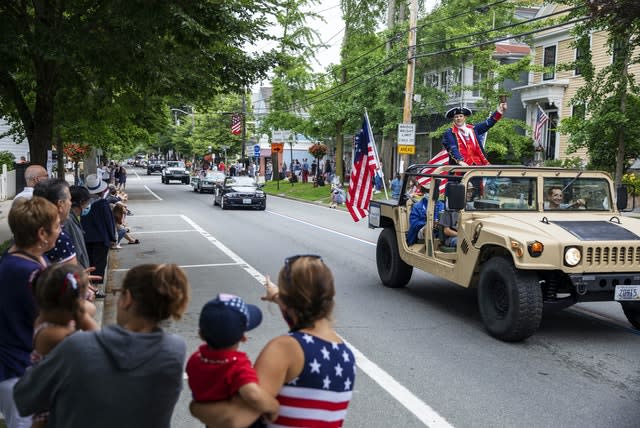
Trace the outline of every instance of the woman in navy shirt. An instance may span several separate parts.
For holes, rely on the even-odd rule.
[[[37,310],[30,286],[30,278],[33,272],[47,266],[48,262],[44,256],[45,252],[51,250],[55,245],[61,230],[58,210],[54,204],[43,198],[35,196],[30,200],[20,200],[12,206],[8,219],[9,225],[13,235],[14,243],[0,260],[0,410],[9,428],[31,427],[31,417],[19,417],[13,398],[13,386],[22,375],[30,363],[34,322],[37,315]]]

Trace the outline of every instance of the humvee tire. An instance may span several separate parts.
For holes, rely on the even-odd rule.
[[[481,316],[486,329],[493,336],[501,340],[513,342],[523,340],[532,335],[539,327],[543,311],[543,301],[542,292],[536,273],[529,271],[517,270],[510,259],[503,257],[494,257],[483,265],[478,286],[478,303]]]
[[[640,302],[621,302],[622,308],[624,313],[628,320],[636,329],[640,329]]]
[[[413,267],[407,264],[401,259],[398,248],[395,231],[393,228],[385,227],[379,236],[376,248],[376,261],[378,273],[381,280],[384,285],[391,288],[400,288],[406,286],[412,275]]]

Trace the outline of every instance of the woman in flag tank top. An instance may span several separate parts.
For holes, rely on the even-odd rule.
[[[335,292],[333,275],[320,256],[312,255],[297,255],[286,259],[280,271],[277,285],[273,284],[267,276],[265,300],[278,304],[285,320],[290,328],[289,334],[273,338],[263,349],[256,361],[255,366],[262,387],[278,399],[280,406],[278,417],[266,427],[342,427],[352,395],[355,378],[355,361],[353,353],[333,328],[332,314]],[[230,401],[210,403],[191,403],[192,414],[209,426],[247,427],[261,416],[236,396]]]

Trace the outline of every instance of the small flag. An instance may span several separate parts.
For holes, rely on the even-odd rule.
[[[367,215],[369,203],[373,192],[372,179],[378,166],[375,154],[373,137],[371,134],[367,116],[365,116],[361,130],[355,137],[354,142],[354,159],[351,171],[346,206],[354,221],[358,221]]]
[[[545,124],[549,119],[548,115],[545,113],[539,105],[537,105],[537,110],[536,121],[534,127],[533,136],[534,142],[541,146],[542,142],[541,139],[542,135],[542,130]]]
[[[242,114],[236,113],[235,112],[232,116],[231,125],[231,133],[234,135],[240,135],[242,132]]]
[[[436,170],[439,165],[447,165],[449,160],[449,153],[443,149],[434,156],[428,163],[428,164],[436,166],[424,168],[420,173],[425,174],[431,174]],[[416,181],[420,185],[429,188],[432,177],[418,177]],[[440,182],[439,190],[441,194],[444,192],[446,184],[448,180],[443,178]]]

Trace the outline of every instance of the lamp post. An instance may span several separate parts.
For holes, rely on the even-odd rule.
[[[174,112],[174,120],[177,126],[179,126],[180,122],[177,116],[178,111],[179,112],[186,115],[190,115],[192,120],[191,129],[193,131],[195,124],[195,117],[192,106],[190,107],[192,111],[188,112],[178,108],[171,108],[170,111]]]

